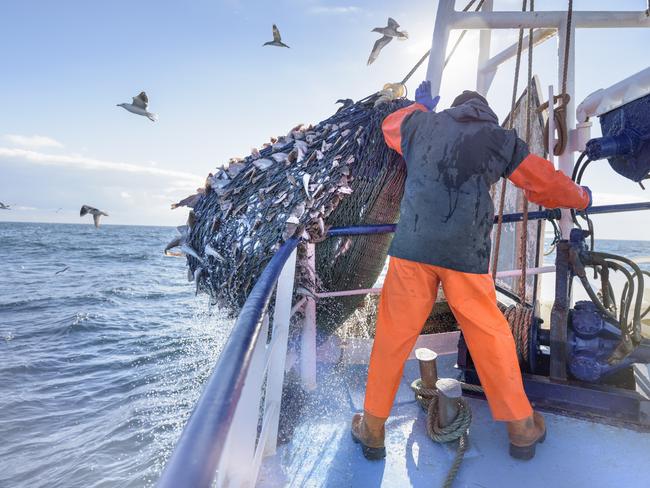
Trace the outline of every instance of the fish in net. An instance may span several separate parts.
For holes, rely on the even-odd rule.
[[[169,244],[166,250],[178,246],[186,256],[189,268],[188,279],[195,281],[197,290],[209,294],[212,302],[234,314],[240,309],[259,275],[283,241],[295,235],[307,242],[317,242],[316,267],[317,282],[313,284],[304,246],[299,247],[295,293],[305,295],[313,291],[340,290],[372,287],[382,270],[391,238],[390,234],[325,239],[329,227],[397,222],[406,173],[401,155],[388,148],[384,142],[381,125],[385,117],[396,110],[413,103],[404,98],[394,99],[384,97],[378,105],[377,94],[344,108],[331,117],[313,126],[298,126],[243,158],[235,158],[207,177],[205,187],[175,205],[191,207],[187,225],[179,227],[180,236]],[[319,328],[332,331],[363,302],[363,296],[319,300]]]

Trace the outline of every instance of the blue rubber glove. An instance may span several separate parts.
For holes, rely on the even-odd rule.
[[[586,211],[593,206],[593,199],[592,192],[589,187],[585,186],[580,187],[589,194],[589,202],[588,206],[584,209]]]
[[[440,97],[436,96],[435,98],[431,96],[431,83],[428,81],[423,81],[416,90],[415,95],[415,101],[423,105],[430,111],[434,111],[439,101]]]

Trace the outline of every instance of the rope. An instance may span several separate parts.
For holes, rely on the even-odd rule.
[[[526,304],[527,259],[528,223],[528,200],[525,192],[522,192],[523,206],[520,242],[520,257],[521,275],[519,285],[519,295],[521,304]],[[531,133],[531,116],[532,94],[532,77],[533,55],[533,30],[531,27],[529,30],[527,83],[526,118],[525,130],[526,134],[526,142],[530,145]],[[530,0],[530,11],[534,12],[534,0]],[[514,114],[511,114],[511,118],[514,118]]]
[[[518,304],[508,307],[504,313],[505,318],[508,322],[514,338],[518,357],[520,362],[524,364],[528,363],[529,357],[529,335],[533,317],[533,309],[522,304]]]
[[[455,420],[445,427],[440,427],[438,420],[438,393],[436,389],[428,389],[422,386],[421,379],[417,379],[410,385],[413,391],[416,399],[420,405],[427,413],[426,427],[429,437],[434,441],[440,443],[446,443],[458,440],[456,455],[444,481],[443,488],[451,488],[459,470],[465,453],[469,446],[468,433],[472,418],[471,410],[466,400],[462,397],[458,399],[459,410]]]
[[[567,85],[568,73],[570,49],[571,37],[572,13],[573,9],[573,0],[568,0],[566,38],[564,54],[562,92],[563,95],[567,95]]]
[[[461,385],[462,389],[468,391],[478,393],[484,393],[484,390],[482,386],[463,382],[461,382]]]
[[[498,212],[497,225],[492,266],[492,274],[493,280],[496,280],[496,276],[498,264],[500,247],[503,222],[503,216],[505,201],[505,195],[507,187],[507,179],[503,177],[501,188]],[[514,117],[514,112],[516,105],[516,98],[519,78],[519,74],[523,41],[523,29],[519,29],[519,34],[516,58],[514,78],[511,102],[511,107],[510,116],[508,119],[508,128],[512,128]],[[527,0],[523,0],[522,11],[526,11]]]

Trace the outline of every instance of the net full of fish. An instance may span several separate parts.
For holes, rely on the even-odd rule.
[[[234,158],[207,177],[205,187],[177,204],[191,207],[187,225],[179,227],[180,237],[169,244],[166,250],[177,246],[188,256],[188,279],[196,281],[197,291],[208,292],[213,303],[234,313],[241,307],[260,274],[282,242],[296,234],[305,242],[316,242],[317,283],[312,282],[304,244],[299,247],[295,295],[308,295],[314,290],[340,290],[371,287],[382,270],[391,235],[381,235],[324,239],[331,226],[362,225],[397,222],[405,175],[405,166],[401,157],[385,145],[380,125],[388,114],[411,103],[404,98],[375,105],[376,96],[340,109],[336,114],[314,126],[299,125],[290,130],[287,135],[274,138],[246,158]],[[362,295],[344,298],[319,300],[319,328],[332,330],[363,302]]]

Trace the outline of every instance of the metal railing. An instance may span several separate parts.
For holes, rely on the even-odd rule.
[[[158,483],[159,488],[194,487],[211,487],[216,482],[218,487],[234,486],[238,487],[253,486],[257,479],[263,456],[273,454],[276,448],[281,396],[285,369],[289,322],[292,315],[301,307],[305,307],[305,319],[302,348],[308,342],[314,342],[301,359],[303,380],[315,375],[315,297],[305,297],[292,307],[292,301],[298,239],[292,238],[283,244],[262,272],[240,312],[227,343],[220,355],[219,359]],[[395,231],[395,224],[380,224],[329,229],[328,237],[336,237],[390,233]],[[650,202],[594,207],[589,212],[595,214],[649,209]],[[529,219],[559,218],[559,213],[551,210],[529,213]],[[270,336],[268,309],[274,290],[276,295]],[[517,222],[521,220],[521,214],[504,214],[504,222]],[[380,290],[368,289],[329,293],[333,296],[344,293],[372,293]],[[309,243],[308,258],[314,263],[314,246]],[[546,267],[538,272],[554,271],[554,267]]]
[[[218,487],[241,487],[255,485],[263,454],[275,453],[288,333],[298,239],[293,237],[281,246],[261,274],[240,312],[227,343],[220,355],[219,359],[158,483],[160,488],[209,487],[216,481]],[[275,289],[276,295],[271,335],[268,341],[269,330],[268,307]],[[263,408],[261,428],[258,432],[258,420]]]

